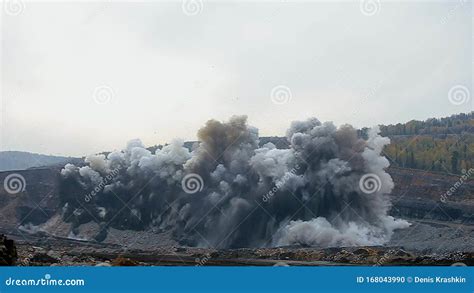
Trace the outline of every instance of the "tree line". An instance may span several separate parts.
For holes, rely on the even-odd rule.
[[[399,123],[395,125],[383,125],[380,127],[382,135],[390,137],[393,142],[384,149],[385,156],[395,165],[402,167],[459,174],[474,167],[474,112],[466,114],[460,114],[438,119],[432,118],[425,121],[421,121],[413,120],[403,124]],[[363,136],[366,130],[362,130]]]

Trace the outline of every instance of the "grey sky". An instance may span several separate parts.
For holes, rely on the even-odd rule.
[[[181,2],[143,2],[139,3],[69,2],[23,2],[19,13],[4,5],[2,15],[2,73],[1,150],[21,150],[52,154],[79,155],[122,148],[129,139],[140,138],[148,145],[166,142],[175,137],[193,141],[197,130],[210,118],[225,120],[235,114],[248,114],[250,124],[259,128],[261,135],[283,135],[291,121],[312,116],[338,124],[349,123],[359,127],[444,116],[473,110],[472,77],[472,5],[470,1],[375,2],[375,13],[362,9],[359,1],[345,2],[201,2],[197,1],[198,13],[184,9]],[[455,85],[467,86],[470,100],[455,106],[448,98],[448,91]],[[272,103],[271,90],[281,85],[291,89],[291,100],[282,105]],[[100,96],[102,91],[112,99]]]

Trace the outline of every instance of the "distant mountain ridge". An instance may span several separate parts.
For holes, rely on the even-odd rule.
[[[381,135],[392,138],[392,143],[384,149],[384,153],[389,159],[393,165],[400,167],[457,174],[474,167],[474,112],[457,114],[442,118],[431,118],[424,121],[412,120],[406,123],[400,123],[393,125],[380,125]],[[79,165],[84,164],[83,158],[56,156],[16,151],[5,151],[0,153],[0,171],[17,170],[47,166],[62,166],[69,162]],[[280,149],[289,148],[289,142],[286,137],[271,136],[273,137],[259,137],[260,147],[270,142]],[[200,143],[196,141],[186,141],[183,145],[191,151]],[[367,138],[368,127],[358,130],[359,136]],[[153,153],[164,145],[155,145],[146,148]],[[108,155],[108,151],[101,154]]]
[[[23,170],[31,168],[40,167],[63,165],[69,162],[77,162],[81,160],[80,158],[57,156],[47,155],[41,154],[18,151],[2,151],[0,154],[0,171],[17,170]]]

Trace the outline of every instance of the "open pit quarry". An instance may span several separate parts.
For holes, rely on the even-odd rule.
[[[447,265],[460,264],[473,265],[474,224],[472,220],[474,212],[474,186],[471,181],[458,189],[450,201],[442,202],[439,197],[459,180],[458,176],[391,167],[388,171],[394,180],[395,188],[391,195],[393,205],[390,214],[404,219],[411,223],[410,227],[395,232],[390,242],[382,246],[342,247],[325,248],[294,246],[254,248],[219,249],[184,247],[174,241],[165,233],[160,233],[152,229],[143,231],[125,230],[110,228],[107,236],[101,243],[95,239],[101,228],[100,224],[93,221],[79,225],[79,235],[71,236],[72,224],[63,222],[59,197],[60,179],[60,169],[36,169],[4,172],[0,173],[0,181],[10,174],[21,174],[29,184],[24,191],[14,195],[8,194],[3,189],[0,193],[0,232],[15,240],[18,253],[15,265],[233,265]]]
[[[260,141],[256,129],[247,126],[244,118],[236,117],[227,122],[210,121],[198,134],[201,143],[188,147],[179,140],[152,153],[138,141],[131,141],[124,150],[104,155],[89,156],[80,165],[0,172],[0,183],[17,176],[17,184],[0,188],[0,232],[16,242],[15,265],[263,265],[471,265],[474,248],[474,184],[469,170],[462,176],[393,167],[381,153],[383,148],[390,141],[373,131],[366,139],[358,138],[356,130],[349,126],[337,128],[330,123],[321,123],[315,119],[293,123],[288,131],[287,146],[277,148],[278,142]],[[367,186],[360,184],[368,174],[373,177]],[[191,183],[184,180],[197,174]]]

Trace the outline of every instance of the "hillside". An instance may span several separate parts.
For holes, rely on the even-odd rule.
[[[4,151],[0,153],[0,171],[15,170],[22,170],[35,167],[51,166],[58,165],[63,165],[68,162],[74,161],[78,161],[78,158],[67,157],[46,155],[26,152],[14,151]]]
[[[385,155],[391,160],[392,164],[396,166],[431,171],[459,174],[474,167],[474,112],[467,114],[460,114],[438,119],[432,118],[425,121],[419,121],[413,120],[403,124],[381,126],[382,135],[390,137],[393,142],[384,149]]]
[[[406,123],[400,123],[393,125],[381,125],[380,129],[383,136],[415,135],[430,135],[435,136],[444,135],[463,134],[467,133],[474,134],[474,112],[469,113],[462,113],[442,118],[431,118],[424,121],[412,120]]]

